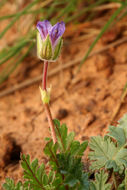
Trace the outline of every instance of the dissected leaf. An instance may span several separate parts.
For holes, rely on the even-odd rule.
[[[56,129],[56,133],[58,142],[59,150],[62,153],[71,153],[74,157],[74,155],[77,156],[82,156],[88,145],[88,141],[84,141],[81,145],[79,141],[75,141],[74,139],[75,135],[74,132],[72,132],[68,134],[67,126],[64,124],[62,125],[61,126],[59,121],[55,119],[54,122]]]
[[[106,182],[108,178],[108,174],[104,173],[103,169],[102,171],[99,172],[101,173],[96,173],[95,176],[95,181],[92,181],[90,185],[90,190],[111,190],[111,184],[107,183]]]
[[[23,190],[23,186],[22,182],[19,182],[15,185],[14,181],[12,180],[14,179],[6,178],[6,182],[3,184],[3,188],[6,190]]]
[[[46,174],[45,167],[43,163],[39,166],[38,161],[37,159],[36,159],[30,163],[30,159],[29,155],[25,156],[26,155],[22,155],[22,159],[21,164],[24,170],[24,177],[26,181],[25,184],[26,187],[30,186],[31,190],[53,190],[55,188],[53,183],[55,183],[56,178],[57,178],[54,172],[53,171],[49,172],[49,175]],[[27,190],[26,188],[25,190]]]
[[[82,176],[80,180],[80,184],[78,190],[83,190],[86,189],[84,190],[89,190],[89,185],[88,174],[86,173],[82,173]]]
[[[113,138],[117,141],[119,147],[123,146],[124,144],[125,146],[126,140],[126,136],[125,132],[123,128],[113,126],[109,126],[109,133],[107,135]]]
[[[86,149],[88,145],[88,141],[84,141],[81,145],[79,141],[73,141],[70,147],[70,153],[75,156],[83,156],[83,154]]]
[[[113,156],[116,152],[116,148],[114,144],[109,138],[106,140],[105,140],[100,136],[95,136],[97,137],[92,137],[89,145],[91,150],[92,150],[89,154],[90,161],[91,160],[95,162],[92,162],[91,169],[95,170],[98,169],[102,168],[103,167],[108,163],[109,163],[110,160],[112,160]]]
[[[112,169],[116,172],[122,173],[124,169],[124,166],[126,169],[127,165],[127,151],[126,147],[127,135],[127,115],[126,115],[119,121],[119,125],[117,127],[111,126],[109,126],[108,134],[103,138],[99,136],[93,137],[92,137],[89,146],[90,144],[90,149],[92,150],[89,154],[89,159],[93,161],[91,167],[91,169],[99,169],[103,167],[107,168],[105,169],[109,169],[114,168]],[[114,139],[113,141],[111,140]],[[114,141],[115,139],[115,143]]]
[[[77,185],[79,190],[83,190],[84,187],[86,190],[89,189],[88,175],[84,173],[83,172],[83,166],[81,160],[81,159],[79,156],[78,158],[71,155],[71,152],[70,154],[66,154],[62,153],[64,154],[58,154],[57,157],[59,165],[59,172],[64,175],[64,184],[67,185],[72,188],[73,187],[77,187]]]
[[[116,140],[119,147],[126,146],[127,136],[127,114],[125,114],[119,121],[117,127],[111,126],[109,126],[109,131],[107,135],[115,139]]]

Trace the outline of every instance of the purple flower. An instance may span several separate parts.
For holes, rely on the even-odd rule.
[[[55,46],[56,45],[59,38],[60,37],[62,36],[65,30],[65,25],[63,21],[62,22],[55,24],[52,28],[52,29],[49,34],[52,42],[52,45]]]
[[[42,40],[46,40],[45,39],[51,30],[52,28],[52,26],[48,20],[43,21],[41,22],[42,21],[38,21],[37,26],[37,28],[41,36]]]
[[[37,28],[40,34],[43,41],[46,39],[47,35],[49,35],[52,43],[52,47],[55,48],[55,45],[56,47],[58,40],[59,42],[59,39],[63,34],[65,30],[65,23],[63,21],[59,22],[53,26],[52,26],[48,20],[43,21],[41,22],[40,20],[37,24]]]

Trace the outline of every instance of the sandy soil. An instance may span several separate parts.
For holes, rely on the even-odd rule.
[[[61,123],[66,123],[68,127],[69,131],[75,131],[77,141],[78,140],[83,141],[95,135],[101,135],[105,134],[114,112],[120,101],[124,86],[127,81],[127,43],[123,43],[118,46],[112,47],[102,53],[90,57],[83,65],[78,73],[77,72],[79,61],[76,66],[69,67],[65,70],[62,69],[63,65],[84,56],[85,53],[93,39],[76,41],[76,34],[72,39],[66,38],[62,52],[62,56],[57,63],[50,63],[49,71],[60,66],[61,70],[53,76],[48,78],[48,86],[52,85],[51,102],[51,109],[53,117],[54,118],[60,119]],[[0,178],[1,183],[3,183],[5,177],[11,177],[17,180],[21,178],[22,172],[19,165],[20,153],[30,154],[33,160],[37,156],[40,162],[45,161],[46,159],[43,153],[43,149],[45,144],[44,138],[51,135],[50,134],[46,117],[40,97],[39,86],[41,86],[41,81],[26,88],[16,91],[12,94],[0,98]],[[39,75],[42,73],[43,63],[42,63],[36,59],[31,51],[31,55],[27,58],[24,61],[6,82],[1,87],[1,92],[6,89],[12,86]],[[103,47],[107,46],[107,44],[119,39],[114,33],[114,38],[107,34],[108,37],[102,38],[96,46],[94,50],[98,50]],[[123,114],[127,112],[127,101],[126,97],[117,115],[112,122],[115,123]]]

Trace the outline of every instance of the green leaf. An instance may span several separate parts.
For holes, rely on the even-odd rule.
[[[38,166],[38,159],[35,159],[31,164],[32,171],[35,173]]]
[[[107,183],[106,182],[108,178],[108,175],[105,173],[104,173],[103,169],[102,171],[99,172],[101,173],[96,173],[95,176],[95,181],[92,181],[90,185],[90,190],[111,190],[111,184]]]
[[[81,145],[80,142],[76,141],[73,141],[73,142],[70,148],[70,152],[72,155],[79,156],[83,156],[83,154],[86,149],[88,145],[88,141],[84,141]]]
[[[123,183],[119,185],[117,190],[126,190],[125,187],[124,183]]]
[[[14,181],[12,180],[14,179],[6,178],[6,182],[3,184],[3,188],[6,190],[23,190],[23,186],[22,182],[19,182],[15,185]]]
[[[70,150],[71,155],[76,155],[80,146],[80,142],[78,141],[73,141],[71,145]]]
[[[80,185],[78,189],[79,190],[85,190],[83,189],[88,190],[89,190],[89,186],[88,175],[87,173],[82,173],[82,175],[80,181]]]
[[[126,134],[123,128],[113,126],[109,126],[109,133],[107,135],[113,138],[117,141],[119,147],[123,147],[121,146],[125,145],[126,141]]]
[[[67,128],[65,124],[64,123],[61,127],[60,124],[60,122],[59,121],[55,119],[54,122],[56,128],[57,142],[58,140],[59,150],[60,148],[61,152],[65,152],[66,150],[66,146],[67,132]]]
[[[36,174],[37,176],[37,177],[42,184],[42,179],[45,167],[43,163],[42,163],[38,169]]]
[[[125,135],[127,140],[127,114],[125,114],[118,122],[118,127],[124,129]]]
[[[111,126],[109,126],[109,130],[107,131],[109,131],[107,135],[111,137],[116,140],[118,147],[126,146],[127,136],[127,114],[125,114],[118,122],[118,123],[117,127]]]
[[[115,143],[111,141],[111,138],[103,139],[102,137],[98,136],[95,137],[92,137],[89,146],[90,144],[90,149],[92,150],[89,154],[89,159],[93,161],[91,165],[91,168],[92,170],[99,169],[104,167],[108,169],[114,168],[112,169],[116,172],[121,170],[122,172],[124,168],[124,166],[127,167],[127,149],[126,149],[123,147],[117,147]]]
[[[29,183],[30,187],[34,188],[32,189],[35,190],[37,189],[40,190],[44,189],[44,185],[43,184],[42,179],[45,174],[44,167],[43,163],[40,168],[38,164],[38,160],[36,159],[30,163],[30,157],[28,154],[27,156],[23,155],[21,157],[21,164],[24,170],[24,178],[28,181],[28,185]]]
[[[79,141],[75,141],[74,139],[75,135],[74,132],[72,132],[68,134],[68,130],[66,125],[65,124],[61,125],[60,126],[60,122],[58,120],[54,120],[54,122],[56,129],[56,134],[58,142],[59,151],[62,153],[70,153],[74,156],[75,154],[75,156],[79,156],[81,157],[86,149],[88,144],[88,142],[86,141],[84,141],[81,145]]]
[[[90,159],[94,161],[91,166],[92,169],[99,169],[103,167],[107,168],[105,169],[109,169],[114,168],[112,169],[116,172],[122,173],[124,170],[124,166],[126,169],[127,165],[127,151],[126,147],[127,143],[127,113],[118,123],[117,127],[111,126],[109,126],[108,132],[106,136],[103,138],[99,136],[95,137],[92,137],[90,143],[90,149],[92,150],[89,155]]]
[[[58,165],[59,165],[58,171],[63,175],[64,175],[64,184],[67,185],[72,188],[73,187],[78,187],[79,190],[83,190],[84,187],[86,190],[89,189],[88,175],[84,173],[83,172],[83,166],[81,160],[81,158],[80,157],[76,157],[72,156],[71,152],[70,154],[66,153],[60,153],[62,154],[57,154]]]
[[[55,176],[55,178],[53,184],[56,188],[57,187],[61,184],[63,183],[62,174],[61,176],[58,172]]]
[[[50,158],[49,163],[53,170],[57,170],[58,167],[57,158],[56,156],[58,148],[58,144],[56,143],[55,145],[52,140],[50,141],[46,144],[46,145],[44,149],[44,153]]]
[[[66,149],[69,150],[72,143],[74,139],[75,135],[75,134],[76,133],[72,132],[68,134],[66,142]]]

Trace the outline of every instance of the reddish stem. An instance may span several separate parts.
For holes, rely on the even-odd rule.
[[[43,90],[46,90],[46,85],[47,75],[48,65],[48,61],[44,61],[43,75],[42,84]]]
[[[57,141],[55,130],[53,121],[50,109],[48,104],[44,104],[44,106],[47,117],[49,125],[51,131],[51,135],[54,143],[54,145]]]
[[[51,134],[54,144],[57,142],[56,133],[55,134],[55,129],[51,113],[49,106],[50,105],[45,103],[44,106],[48,121],[51,132]],[[42,86],[43,90],[48,90],[46,89],[47,75],[48,65],[48,61],[45,61],[44,64],[43,74],[42,81]]]

